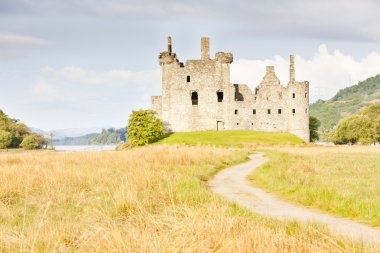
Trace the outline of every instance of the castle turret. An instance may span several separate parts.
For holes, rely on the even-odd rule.
[[[172,41],[171,36],[168,36],[168,52],[171,53],[172,53]]]
[[[202,60],[206,60],[210,59],[210,51],[209,38],[207,37],[202,37],[201,40],[201,58]]]
[[[295,82],[295,72],[294,59],[294,55],[290,55],[290,82]]]
[[[170,36],[168,36],[167,41],[167,47],[168,45],[167,51],[161,52],[159,55],[159,61],[160,65],[166,64],[170,64],[177,61],[176,54],[174,53],[172,53],[172,40]]]

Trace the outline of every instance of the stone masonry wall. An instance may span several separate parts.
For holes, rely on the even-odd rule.
[[[253,92],[246,84],[230,84],[230,65],[233,60],[232,53],[217,52],[214,59],[210,59],[209,52],[209,38],[201,38],[201,60],[189,60],[184,64],[180,62],[172,51],[171,37],[168,41],[168,51],[160,53],[159,61],[162,67],[162,96],[152,96],[152,107],[163,121],[165,130],[175,132],[211,130],[251,130],[277,132],[288,132],[300,137],[307,142],[309,141],[309,82],[295,82],[295,76],[294,59],[291,55],[290,64],[290,81],[285,88],[276,76],[273,66],[268,66],[264,78]]]

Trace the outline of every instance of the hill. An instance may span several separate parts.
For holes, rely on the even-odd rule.
[[[54,141],[55,145],[95,145],[110,144],[114,144],[118,143],[122,141],[126,141],[126,132],[127,132],[126,128],[114,129],[116,128],[111,128],[107,129],[103,129],[101,133],[92,133],[81,136],[75,137],[66,137],[62,139],[58,139]]]
[[[356,85],[351,86],[341,90],[332,98],[326,101],[320,100],[317,101],[310,106],[310,112],[311,116],[317,117],[321,122],[321,129],[330,129],[337,125],[340,119],[344,118],[357,112],[361,109],[369,105],[380,101],[380,75],[376,75],[376,76],[369,78],[362,82],[360,82]]]
[[[176,143],[193,145],[204,144],[208,145],[227,146],[233,145],[254,144],[299,144],[304,143],[301,139],[291,134],[287,133],[278,133],[262,132],[245,130],[237,131],[232,131],[210,131],[188,132],[180,132],[171,134],[159,141],[159,143],[177,144]]]

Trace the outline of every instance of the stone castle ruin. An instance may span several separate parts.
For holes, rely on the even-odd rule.
[[[162,68],[162,96],[152,96],[152,109],[156,111],[158,116],[164,123],[165,132],[179,132],[213,130],[250,130],[274,132],[289,132],[308,142],[309,138],[309,82],[295,82],[294,56],[290,55],[290,79],[288,84],[285,88],[277,77],[273,66],[266,66],[266,73],[261,82],[253,92],[246,84],[231,84],[230,79],[230,65],[233,61],[233,53],[217,52],[214,59],[210,59],[210,51],[209,38],[201,38],[201,59],[189,60],[184,64],[177,59],[176,54],[172,52],[172,44],[171,37],[168,37],[168,50],[159,54],[159,62]]]

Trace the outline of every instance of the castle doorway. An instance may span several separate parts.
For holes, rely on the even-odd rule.
[[[217,131],[221,131],[224,130],[224,122],[222,121],[217,121]]]

